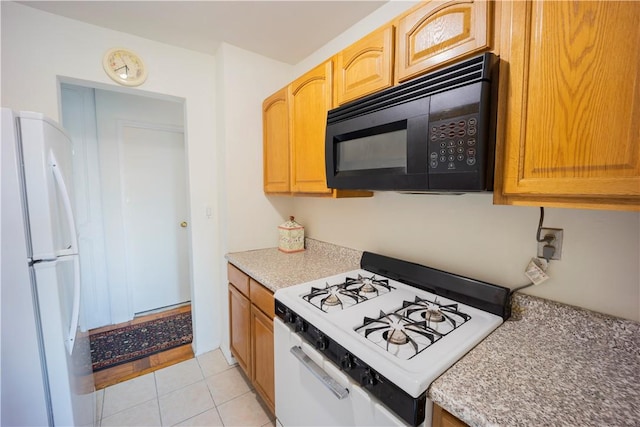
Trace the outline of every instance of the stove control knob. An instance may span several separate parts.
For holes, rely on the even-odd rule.
[[[292,311],[287,310],[285,313],[285,319],[284,317],[285,323],[293,323],[295,317]]]
[[[304,330],[304,323],[303,321],[299,316],[295,321],[294,329],[296,333],[299,332],[303,332]]]
[[[349,353],[345,353],[341,358],[340,362],[341,366],[345,371],[350,370],[353,368],[353,361],[352,357]]]
[[[371,369],[370,368],[366,368],[362,374],[361,377],[361,385],[366,387],[367,386],[372,386],[376,384],[376,380],[375,375]]]
[[[319,333],[317,338],[316,339],[316,346],[319,350],[323,350],[327,349],[329,343],[327,338],[321,333]]]

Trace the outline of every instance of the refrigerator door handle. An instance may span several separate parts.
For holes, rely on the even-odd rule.
[[[74,268],[74,286],[72,314],[68,336],[67,343],[69,355],[72,355],[74,347],[74,343],[79,322],[80,302],[80,264],[77,256],[73,258]]]
[[[64,178],[58,166],[57,160],[53,151],[50,151],[50,164],[52,168],[55,180],[61,194],[71,236],[71,244],[70,253],[78,254],[78,246],[75,223],[74,217],[68,190],[64,180]]]

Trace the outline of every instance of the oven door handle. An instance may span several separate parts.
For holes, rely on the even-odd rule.
[[[322,384],[326,387],[340,400],[345,398],[349,395],[349,390],[343,387],[324,370],[304,353],[301,347],[295,346],[290,349],[291,353],[315,376],[320,380]]]

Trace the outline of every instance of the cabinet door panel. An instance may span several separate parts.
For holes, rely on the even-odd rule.
[[[260,311],[255,305],[252,304],[251,311],[253,334],[252,348],[253,374],[252,380],[255,387],[270,408],[273,413],[275,412],[275,391],[274,368],[274,345],[273,320]]]
[[[239,365],[250,379],[252,374],[251,369],[251,331],[250,327],[251,323],[251,317],[250,301],[236,289],[231,285],[229,285],[229,306],[230,348],[233,355],[237,360]]]
[[[337,79],[336,83],[338,104],[343,104],[347,102],[389,87],[393,86],[393,76],[394,26],[387,26],[368,35],[342,51],[336,57]]]
[[[325,137],[327,112],[332,106],[332,61],[328,61],[313,69],[296,80],[289,87],[289,120],[291,143],[291,166],[292,170],[291,181],[292,192],[305,193],[332,193],[326,186],[325,159]]]
[[[507,99],[506,148],[504,194],[529,194],[557,196],[634,197],[640,196],[640,161],[638,143],[640,136],[640,89],[638,75],[640,60],[640,3],[630,2],[514,2],[511,6],[509,65],[509,95]]]
[[[492,13],[492,2],[481,0],[450,0],[448,1],[430,1],[411,12],[401,17],[398,23],[397,78],[400,82],[416,76],[433,68],[474,53],[489,49],[491,45]]]
[[[263,175],[264,193],[288,193],[290,190],[290,166],[289,143],[288,114],[287,89],[285,87],[263,101],[263,154],[264,164]]]

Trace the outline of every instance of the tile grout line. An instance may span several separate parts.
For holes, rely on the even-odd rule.
[[[224,365],[224,368],[207,376],[202,361],[197,357],[195,357],[198,368],[200,378],[196,381],[165,393],[163,396],[170,394],[194,385],[202,381],[206,387],[213,406],[189,417],[171,424],[173,425],[185,422],[193,418],[201,415],[215,408],[220,423],[224,426],[225,424],[220,410],[220,406],[232,402],[249,394],[255,394],[255,390],[250,383],[247,382],[244,376],[240,373],[243,383],[248,385],[248,390],[241,394],[218,405],[214,398],[212,389],[210,388],[207,380],[216,375],[219,375],[234,369],[237,369],[237,365]],[[152,398],[150,398],[131,407],[123,409],[106,417],[105,416],[104,406],[107,399],[107,390],[117,385],[113,385],[100,391],[101,396],[102,404],[98,420],[100,427],[105,419],[116,415],[140,405],[147,404],[154,400],[156,404],[157,415],[161,425],[164,425],[165,420],[163,418],[160,402],[159,379],[157,373],[159,371],[153,371],[153,387],[155,394]],[[216,370],[220,367],[216,365]],[[270,416],[267,417],[271,421]],[[184,363],[189,361],[179,362]]]
[[[163,426],[162,412],[160,407],[159,396],[159,392],[157,382],[156,371],[153,372],[154,383],[156,394],[155,399],[156,397],[157,408],[160,422],[160,426]]]
[[[224,427],[224,422],[223,420],[217,404],[214,398],[208,383],[206,380],[208,378],[205,374],[199,359],[200,358],[196,357],[196,360],[201,370],[202,375],[203,375],[206,386],[214,406],[214,408],[223,427]],[[210,378],[212,376],[216,374],[214,374],[213,375],[209,375]]]

